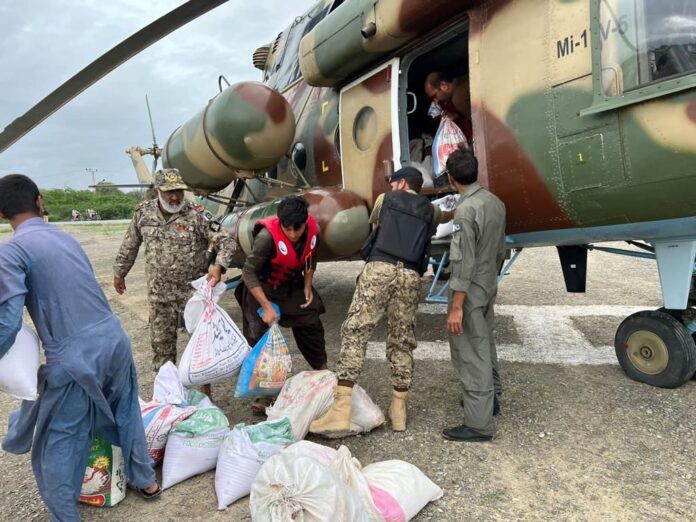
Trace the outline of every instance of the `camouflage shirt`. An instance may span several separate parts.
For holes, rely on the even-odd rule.
[[[189,283],[206,273],[208,264],[207,250],[210,243],[215,243],[218,252],[216,262],[226,268],[229,264],[235,247],[233,239],[225,232],[221,230],[218,223],[207,218],[202,207],[186,202],[183,209],[175,214],[166,214],[161,211],[157,198],[139,204],[121,245],[114,264],[114,277],[125,277],[135,262],[141,243],[145,246],[146,277],[148,288],[148,297],[150,301],[167,302],[175,301],[182,302],[188,298],[192,291]]]

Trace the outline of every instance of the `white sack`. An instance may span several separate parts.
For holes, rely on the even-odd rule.
[[[218,455],[223,441],[228,432],[228,428],[223,428],[190,438],[183,433],[172,431],[168,437],[162,470],[162,488],[165,489],[185,480],[215,468],[218,460]]]
[[[289,419],[297,441],[302,440],[308,433],[311,422],[324,415],[329,409],[333,402],[333,393],[336,382],[335,374],[328,370],[301,372],[287,380],[273,406],[267,409],[268,420],[276,420],[285,417]],[[357,433],[368,432],[383,424],[385,420],[382,411],[369,397],[363,388],[356,384],[353,389],[351,415],[351,431]]]
[[[178,370],[173,362],[169,361],[159,369],[154,382],[153,391],[153,401],[169,404],[180,405],[187,400],[187,393],[179,378]]]
[[[163,404],[156,401],[148,403],[140,402],[141,416],[142,416],[149,456],[153,459],[155,465],[162,461],[169,434],[174,425],[192,415],[197,410],[193,407],[181,407],[169,404]]]
[[[375,503],[387,522],[402,522],[410,520],[417,515],[419,511],[429,503],[442,497],[443,491],[433,482],[417,467],[407,462],[398,460],[389,460],[368,465],[362,469],[362,473],[369,483]]]
[[[191,285],[195,290],[194,294],[187,302],[184,311],[184,320],[186,329],[189,333],[193,333],[198,323],[206,308],[209,289],[209,285],[206,274],[200,278],[192,282]],[[216,304],[226,289],[226,284],[221,281],[212,289],[212,300]]]
[[[225,438],[220,448],[215,479],[215,488],[218,504],[218,509],[222,510],[237,500],[250,494],[251,485],[265,461],[282,449],[282,445],[265,442],[252,443],[246,430],[235,427]]]
[[[361,471],[361,464],[356,458],[352,457],[351,453],[346,446],[342,445],[339,448],[335,457],[330,463],[329,468],[351,489],[356,493],[362,502],[364,508],[368,514],[370,520],[381,522],[385,519],[375,505],[368,482],[366,478]]]
[[[206,310],[194,331],[181,358],[179,366],[179,376],[182,384],[186,386],[208,384],[225,379],[237,373],[250,350],[248,343],[236,325],[225,311],[219,306],[208,299]]]
[[[17,335],[14,343],[4,357],[0,358],[0,390],[18,399],[34,401],[38,398],[38,375],[40,346],[38,336],[24,323]]]
[[[249,506],[253,521],[266,522],[286,522],[290,520],[302,520],[306,522],[370,522],[370,518],[357,494],[342,482],[342,480],[325,465],[310,457],[298,456],[288,452],[282,452],[268,459],[261,468],[252,484]]]
[[[437,205],[444,211],[451,211],[455,209],[459,200],[459,194],[453,194],[432,201],[432,203]],[[434,238],[438,239],[446,237],[453,233],[453,220],[449,221],[449,222],[438,225]]]

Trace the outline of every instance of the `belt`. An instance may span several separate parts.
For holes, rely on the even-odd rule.
[[[371,258],[370,257],[369,262],[383,262],[397,267],[398,268],[403,268],[411,270],[418,272],[420,270],[412,263],[404,262],[400,260],[392,259],[385,257],[377,256],[379,257]]]

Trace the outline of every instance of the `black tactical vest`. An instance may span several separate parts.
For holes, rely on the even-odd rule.
[[[429,200],[424,196],[413,194],[403,190],[386,192],[379,218],[379,225],[373,247],[367,261],[381,261],[395,264],[400,261],[405,267],[418,271],[422,276],[428,265],[431,238],[435,230],[434,217],[434,210]]]

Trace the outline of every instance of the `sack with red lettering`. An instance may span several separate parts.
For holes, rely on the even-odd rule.
[[[179,375],[182,385],[187,386],[208,384],[225,379],[237,373],[250,350],[248,343],[236,325],[225,311],[215,303],[213,296],[214,289],[208,285],[207,290],[207,306],[194,331],[181,358],[179,365]]]
[[[171,404],[164,404],[157,401],[146,403],[141,401],[140,406],[144,427],[149,456],[153,459],[155,466],[163,460],[165,448],[169,434],[174,425],[196,413],[196,408],[192,406],[181,407]]]
[[[434,176],[437,177],[444,173],[449,155],[461,147],[467,145],[467,139],[463,132],[455,122],[447,116],[443,114],[441,118],[441,122],[434,139],[432,147],[433,153],[433,168]]]

